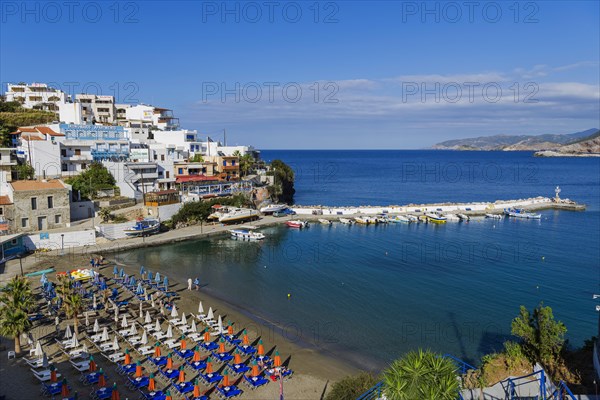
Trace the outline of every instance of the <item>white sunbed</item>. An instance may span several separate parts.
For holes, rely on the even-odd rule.
[[[167,337],[166,333],[163,333],[161,330],[160,332],[156,332],[152,334],[157,340],[161,340]]]
[[[89,360],[85,360],[87,361],[73,362],[71,361],[72,366],[78,371],[81,372],[88,371],[89,369]]]
[[[48,369],[37,371],[35,369],[31,369],[31,370],[36,378],[42,382],[44,382],[50,380],[51,376],[51,371]],[[61,374],[57,372],[57,378],[61,376]]]
[[[43,363],[43,358],[39,358],[29,359],[25,358],[25,361],[30,367],[37,368],[41,367]]]
[[[187,335],[187,338],[193,340],[195,342],[197,342],[201,341],[202,338],[202,334],[198,333],[194,333]]]
[[[151,323],[153,324],[148,324],[143,326],[143,327],[146,331],[150,333],[155,331],[155,323]]]
[[[108,355],[105,355],[106,358],[115,363],[122,361],[125,357],[124,358],[124,353],[120,352],[119,352]]]
[[[137,349],[137,350],[141,355],[146,356],[154,353],[154,348],[153,348],[149,346],[145,346],[143,347]]]
[[[68,355],[70,359],[71,358],[77,357],[83,354],[84,354],[84,350],[86,350],[86,349],[82,347],[80,348],[74,349],[70,351],[69,351]]]
[[[170,324],[177,327],[177,326],[185,324],[181,321],[181,318],[170,319],[169,322]]]
[[[130,329],[131,328],[126,328],[128,329],[125,329],[118,331],[118,334],[122,336],[122,337],[126,337],[131,336]]]
[[[135,336],[137,337],[131,337],[127,338],[127,340],[132,346],[136,346],[136,345],[140,344],[141,340],[141,337],[139,336]]]
[[[98,346],[101,351],[104,352],[108,352],[116,350],[118,350],[118,348],[115,348],[112,341],[104,343],[103,343]]]
[[[181,346],[181,342],[174,339],[171,339],[164,342],[162,344],[166,346],[170,348],[168,349],[173,349]]]

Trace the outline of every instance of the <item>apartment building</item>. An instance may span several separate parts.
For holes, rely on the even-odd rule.
[[[7,86],[7,90],[5,93],[6,101],[15,101],[20,103],[24,108],[44,110],[58,113],[59,109],[59,105],[64,103],[68,100],[68,96],[63,91],[50,87],[44,83],[35,83],[27,84],[23,83],[13,84],[9,83]]]

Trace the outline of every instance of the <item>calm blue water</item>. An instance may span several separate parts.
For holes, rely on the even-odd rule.
[[[367,367],[378,368],[410,349],[421,347],[451,353],[475,363],[482,354],[501,347],[510,334],[510,322],[521,304],[532,307],[543,301],[568,328],[568,339],[577,346],[597,332],[597,315],[591,294],[600,292],[600,159],[538,159],[527,153],[481,152],[387,151],[263,151],[264,160],[280,158],[293,165],[297,172],[296,203],[332,205],[395,204],[447,201],[476,201],[552,195],[556,184],[563,189],[561,195],[589,205],[586,212],[545,211],[541,221],[483,220],[442,225],[330,226],[311,225],[310,229],[299,231],[277,226],[263,230],[268,238],[260,243],[236,242],[225,237],[130,251],[121,256],[124,262],[169,270],[169,274],[182,280],[198,275],[209,285],[204,289],[273,323],[289,339],[305,342]]]

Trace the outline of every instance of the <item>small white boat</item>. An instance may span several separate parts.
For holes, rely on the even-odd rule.
[[[269,204],[262,206],[259,210],[261,213],[266,214],[271,214],[275,212],[279,212],[284,210],[289,207],[285,204]]]
[[[505,208],[504,213],[510,217],[522,218],[527,219],[541,219],[541,214],[531,213],[524,211],[526,210],[520,209],[512,208],[510,209],[506,209]]]
[[[230,234],[231,234],[232,238],[246,240],[261,240],[265,238],[265,235],[259,232],[254,232],[250,230],[244,229],[232,229],[234,230],[229,230]]]
[[[137,221],[135,225],[131,227],[124,230],[124,233],[128,236],[134,236],[149,235],[154,234],[158,232],[160,228],[160,222],[155,219],[143,219]]]
[[[379,216],[374,218],[377,223],[387,223],[389,222],[389,218],[386,216]]]
[[[388,221],[395,223],[410,223],[411,221],[407,216],[403,215],[398,215],[393,218],[392,218]]]
[[[246,208],[232,208],[218,205],[214,205],[213,208],[216,211],[209,215],[208,219],[215,219],[224,224],[237,222],[248,221],[254,220],[259,218],[259,214],[257,210],[250,209]]]
[[[458,218],[462,221],[469,221],[470,219],[470,217],[464,214],[457,214]]]
[[[291,228],[304,228],[308,226],[308,222],[300,220],[289,220],[291,221],[286,221],[286,225]]]
[[[495,214],[487,213],[485,214],[486,218],[497,219],[502,219],[503,217],[503,216],[499,214]]]
[[[354,222],[350,219],[344,218],[339,218],[340,223],[344,224],[348,224],[349,225],[353,223]]]
[[[460,221],[460,219],[457,215],[453,214],[446,214],[444,215],[447,221]]]
[[[326,219],[320,218],[318,220],[321,224],[326,225],[331,225],[332,223],[332,222]]]
[[[377,222],[377,220],[375,218],[366,216],[361,216],[363,217],[358,217],[354,218],[355,222],[359,224],[367,225],[372,224],[376,224]]]
[[[429,222],[437,223],[441,224],[442,223],[446,223],[446,217],[443,216],[443,215],[435,213],[427,213],[426,216]]]
[[[411,215],[406,215],[406,218],[408,218],[410,222],[415,222],[413,223],[419,222],[419,220],[417,216]]]

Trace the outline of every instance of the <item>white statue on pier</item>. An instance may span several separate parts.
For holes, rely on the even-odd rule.
[[[561,191],[560,187],[558,185],[555,189],[555,202],[560,202],[561,200],[559,196],[559,195]]]

